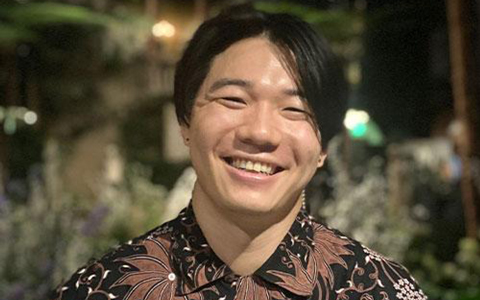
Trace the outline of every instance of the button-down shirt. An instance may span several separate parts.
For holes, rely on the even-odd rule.
[[[426,298],[406,269],[400,265],[369,249],[352,239],[315,221],[302,209],[297,216],[290,229],[274,252],[262,266],[251,275],[245,276],[236,275],[226,264],[219,259],[208,244],[196,221],[192,207],[190,206],[181,212],[177,218],[123,245],[103,257],[78,270],[65,284],[58,287],[51,299],[78,300],[82,299],[135,300],[182,299],[320,299],[328,300],[341,299],[377,300],[394,299],[422,300]]]

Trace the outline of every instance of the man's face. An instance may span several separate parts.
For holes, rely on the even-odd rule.
[[[317,134],[305,112],[308,108],[299,97],[296,85],[289,73],[284,69],[276,48],[265,38],[256,37],[242,40],[234,44],[213,59],[210,71],[202,85],[195,100],[189,127],[182,127],[182,134],[190,151],[192,163],[198,177],[194,193],[197,201],[210,201],[219,209],[235,213],[260,215],[290,211],[299,201],[301,191],[311,178],[317,168],[322,165],[325,157],[321,150]]]

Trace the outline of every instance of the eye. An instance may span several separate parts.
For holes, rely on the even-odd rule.
[[[235,102],[240,103],[244,103],[246,102],[242,99],[238,97],[223,97],[222,99],[226,100],[227,101]]]
[[[293,120],[308,120],[310,117],[311,119],[311,114],[307,111],[301,108],[295,107],[287,107],[283,109],[283,115],[287,118]]]
[[[308,114],[308,112],[302,109],[295,107],[288,107],[283,110],[288,111],[299,113]]]
[[[217,99],[217,101],[226,106],[232,108],[240,108],[244,107],[246,103],[244,99],[237,97],[221,97]]]

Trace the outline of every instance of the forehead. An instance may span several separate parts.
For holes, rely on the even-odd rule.
[[[207,83],[214,78],[223,77],[245,79],[264,82],[269,80],[269,83],[286,84],[294,88],[295,84],[292,77],[285,67],[286,63],[278,47],[264,37],[255,37],[241,40],[233,44],[224,51],[216,56],[213,61],[205,83]]]

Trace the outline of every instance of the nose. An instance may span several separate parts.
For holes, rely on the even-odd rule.
[[[281,139],[281,134],[278,122],[278,116],[276,116],[274,111],[268,104],[260,105],[260,104],[250,108],[248,112],[244,115],[244,119],[241,126],[238,127],[236,131],[236,135],[239,141],[245,144],[257,147],[259,151],[271,152],[277,148]]]

